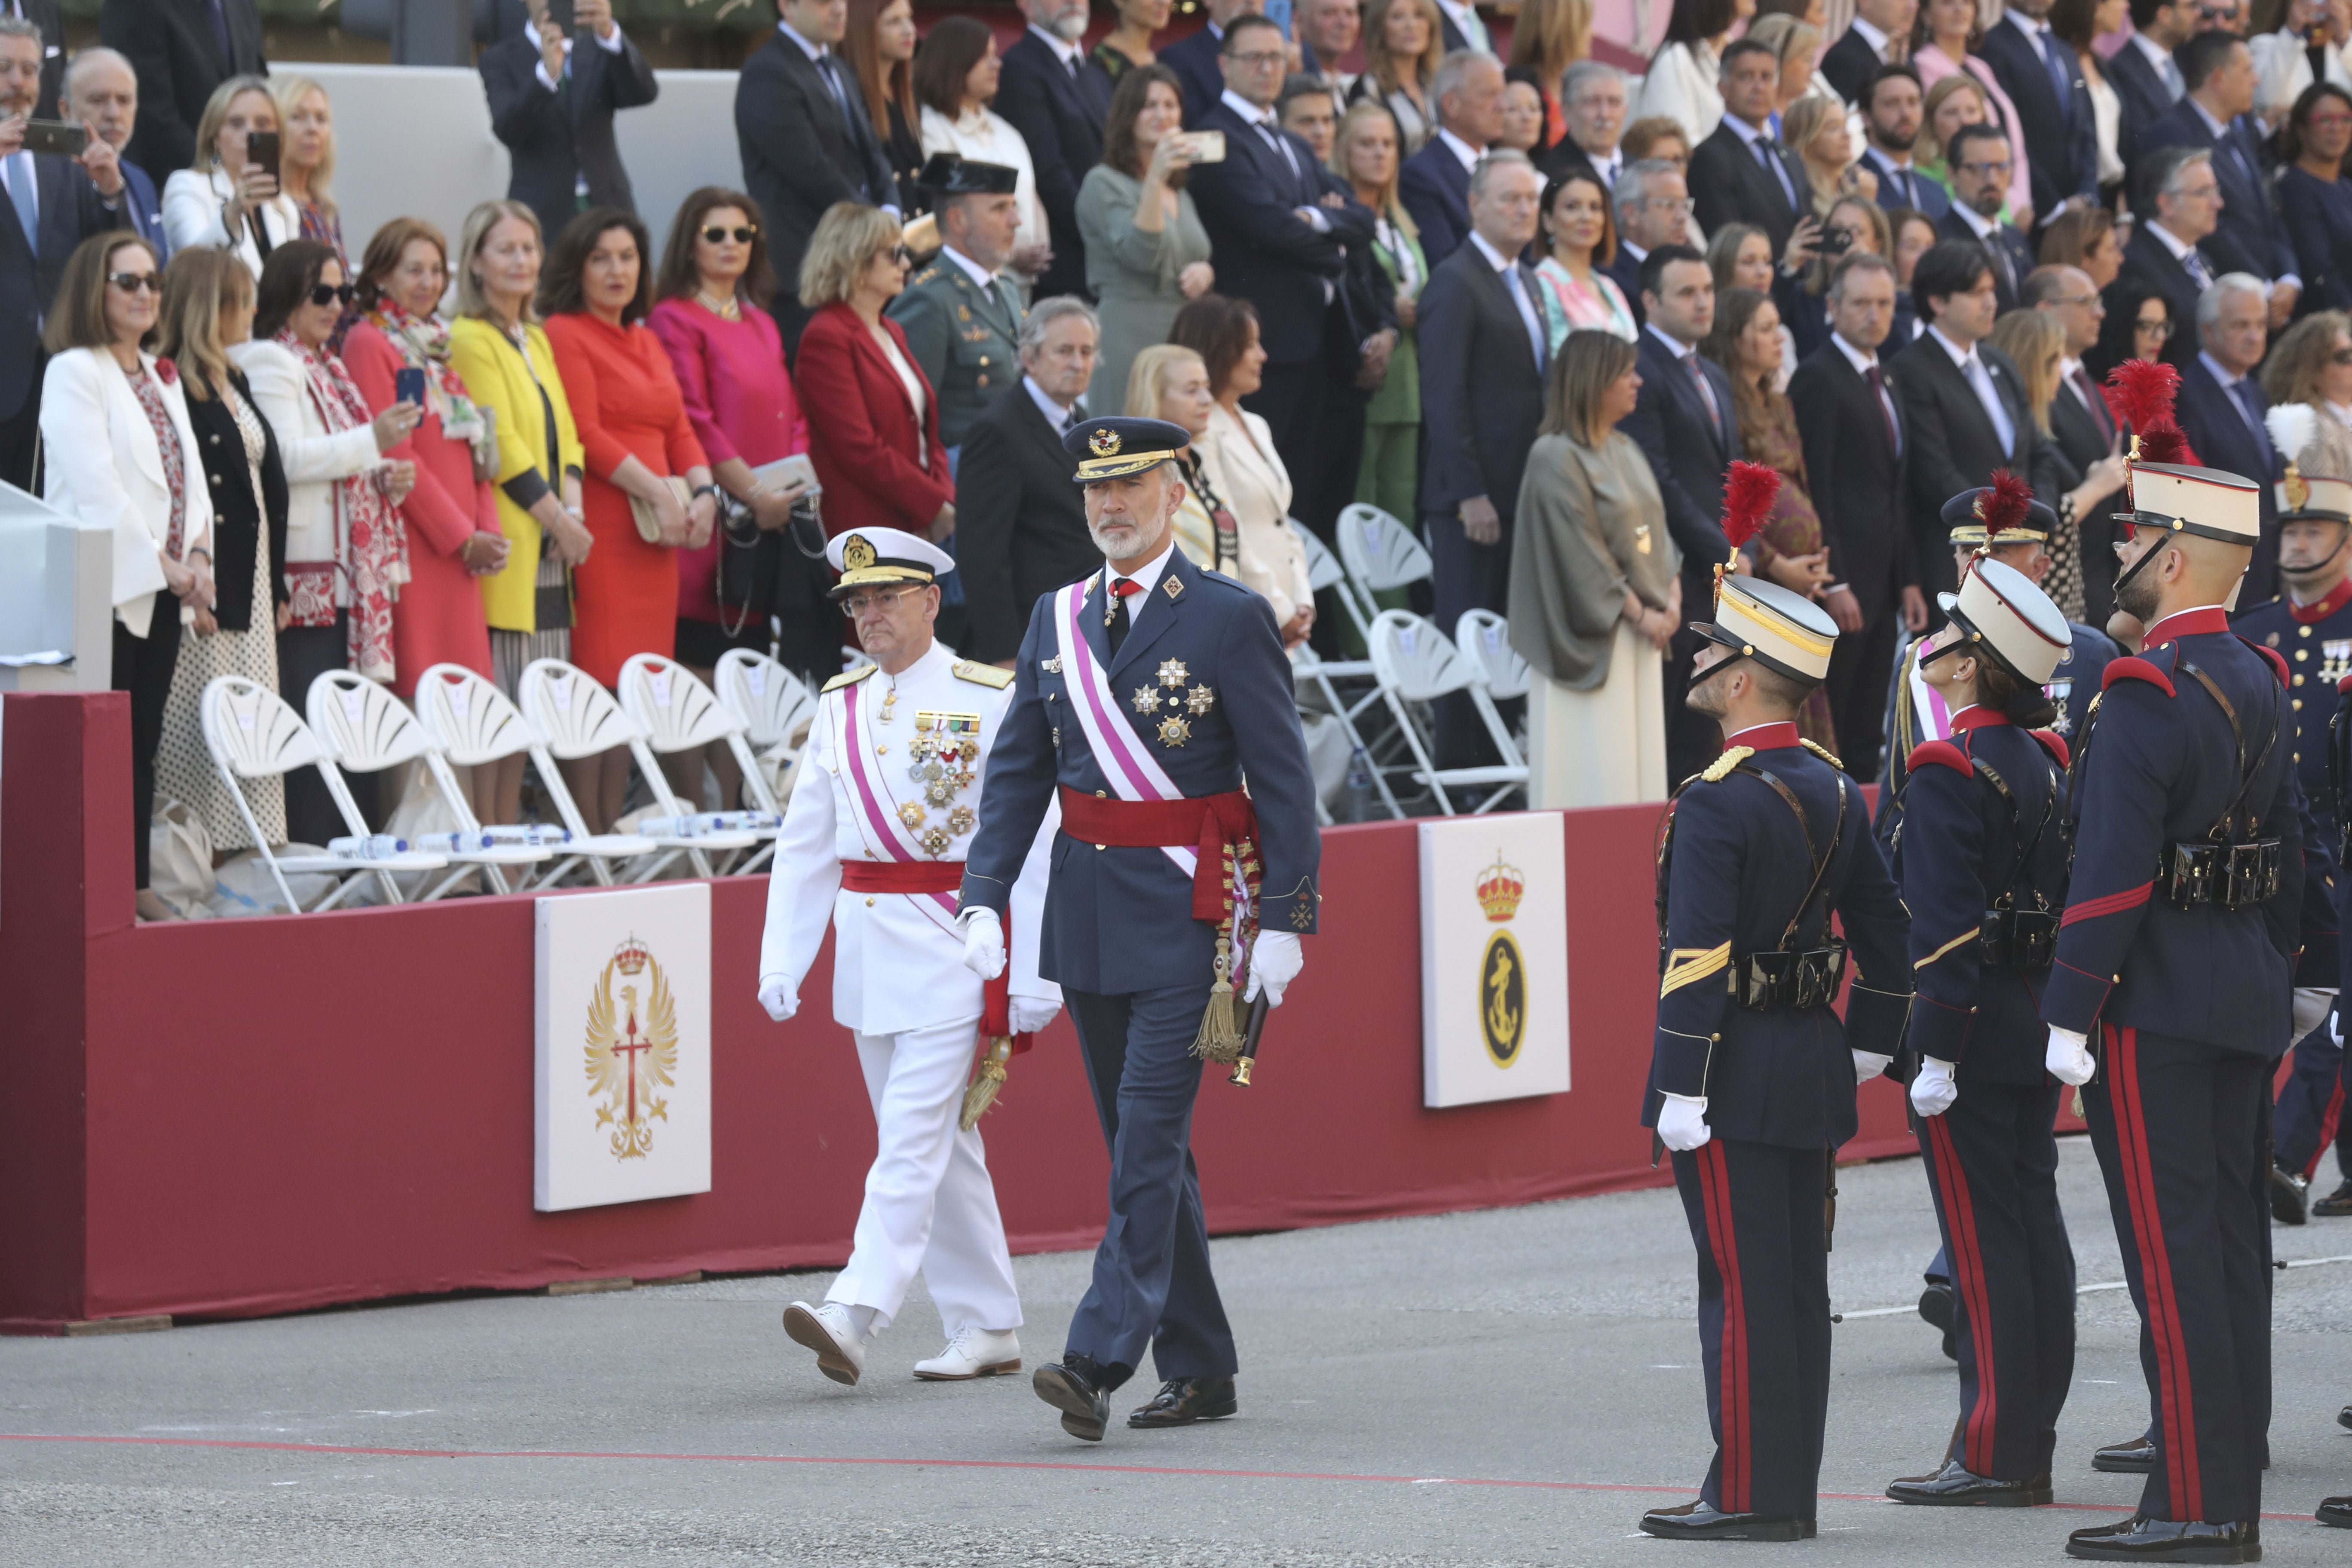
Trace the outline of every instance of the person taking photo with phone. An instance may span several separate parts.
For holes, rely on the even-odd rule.
[[[236,250],[258,278],[275,248],[303,235],[299,210],[279,188],[279,164],[282,148],[279,110],[267,82],[257,76],[239,76],[222,83],[207,104],[199,125],[194,165],[170,174],[163,192],[164,226],[173,251],[199,245]]]

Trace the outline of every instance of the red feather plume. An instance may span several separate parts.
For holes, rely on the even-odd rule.
[[[2177,367],[2159,361],[2126,360],[2115,366],[2107,379],[2119,416],[2145,439],[2150,431],[2175,423],[2174,406],[2180,378]]]
[[[1978,510],[1989,531],[1996,531],[2021,527],[2027,520],[2033,491],[2026,481],[2008,469],[1999,469],[1990,476],[1990,494],[1981,500]]]
[[[2157,427],[2141,429],[2138,437],[2137,458],[2138,462],[2179,465],[2186,464],[2189,454],[2185,434],[2168,422]]]
[[[1744,461],[1731,462],[1725,484],[1723,526],[1728,542],[1735,552],[1754,537],[1764,527],[1782,479],[1778,470],[1769,466]]]

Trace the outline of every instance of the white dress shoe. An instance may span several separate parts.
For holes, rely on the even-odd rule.
[[[795,1300],[783,1312],[782,1326],[794,1342],[816,1352],[820,1372],[832,1380],[853,1386],[859,1381],[866,1357],[862,1337],[852,1328],[846,1310],[839,1303],[828,1301],[815,1307]]]
[[[958,1329],[939,1356],[917,1363],[913,1372],[918,1378],[928,1380],[963,1380],[1020,1372],[1022,1365],[1018,1335],[1012,1331],[993,1331],[969,1324]]]

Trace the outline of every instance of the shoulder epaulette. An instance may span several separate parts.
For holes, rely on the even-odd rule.
[[[1738,745],[1724,752],[1704,770],[1699,776],[1706,782],[1719,782],[1729,775],[1738,765],[1755,753],[1753,748]]]
[[[1950,740],[1925,741],[1913,750],[1906,760],[1906,769],[1915,774],[1927,763],[1939,763],[1967,775],[1972,775],[1973,771],[1965,754]]]
[[[952,667],[952,674],[958,679],[1002,690],[1013,683],[1014,673],[992,665],[971,660],[961,660]]]
[[[2102,691],[2126,679],[2142,680],[2158,687],[2168,698],[2177,696],[2173,681],[2168,673],[2142,657],[2128,655],[2111,661],[2105,666],[2102,679]]]
[[[2271,666],[2280,684],[2284,687],[2289,685],[2290,676],[2289,667],[2283,655],[2275,648],[2254,642],[2241,636],[2240,640],[2255,652],[2263,656]]]
[[[822,692],[828,692],[852,685],[871,676],[879,666],[872,664],[866,664],[854,670],[845,672],[827,681],[822,689]]]
[[[1843,772],[1843,764],[1838,757],[1821,745],[1810,740],[1801,738],[1800,744],[1806,750],[1825,762],[1832,767]]]
[[[2071,766],[2071,752],[2066,740],[2053,730],[2038,729],[2029,731],[2051,754],[2062,769]]]
[[[927,284],[940,276],[940,271],[937,264],[928,268],[911,280],[915,284]]]

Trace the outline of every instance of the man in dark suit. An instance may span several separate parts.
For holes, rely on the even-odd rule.
[[[1418,227],[1423,253],[1433,268],[1465,239],[1470,228],[1467,203],[1472,173],[1480,157],[1501,133],[1506,83],[1502,65],[1492,56],[1475,53],[1449,55],[1433,78],[1429,95],[1436,107],[1438,128],[1422,150],[1405,162],[1399,174],[1399,196]]]
[[[1204,0],[1205,21],[1199,29],[1158,52],[1157,62],[1172,69],[1182,82],[1186,127],[1196,128],[1221,99],[1226,86],[1220,64],[1226,26],[1236,16],[1255,11],[1256,0]]]
[[[2137,145],[2143,156],[2161,148],[2209,149],[2221,199],[2217,228],[2201,245],[2220,271],[2250,273],[2270,284],[2270,321],[2274,327],[2285,324],[2302,288],[2293,243],[2273,197],[2268,154],[2249,120],[2257,79],[2251,55],[2242,40],[2224,32],[2197,34],[2176,55],[2187,89],[2183,99],[2162,117],[2141,129]]]
[[[1646,323],[1638,343],[1637,367],[1642,382],[1634,412],[1620,426],[1644,451],[1661,493],[1668,531],[1682,552],[1681,584],[1686,622],[1711,603],[1713,572],[1730,553],[1720,522],[1723,486],[1729,462],[1741,452],[1731,384],[1723,371],[1696,350],[1714,327],[1715,297],[1711,273],[1698,251],[1677,242],[1659,245],[1645,256],[1636,285]],[[1669,781],[1677,782],[1704,767],[1718,748],[1711,722],[1689,711],[1684,701],[1700,637],[1686,628],[1675,634],[1664,676]]]
[[[2200,350],[2183,369],[2177,404],[2178,423],[2201,464],[2255,481],[2260,487],[2260,533],[2238,600],[2250,607],[2277,595],[2278,533],[2275,486],[2284,474],[2264,425],[2267,399],[2253,374],[2266,351],[2267,304],[2258,280],[2235,273],[2222,276],[2205,295],[2193,320]]]
[[[1720,79],[1726,111],[1716,131],[1692,152],[1687,177],[1701,227],[1711,234],[1728,222],[1744,222],[1765,231],[1776,258],[1782,255],[1799,221],[1811,218],[1813,194],[1803,163],[1777,141],[1771,121],[1779,79],[1779,58],[1765,45],[1743,37],[1724,48]]]
[[[1472,235],[1433,273],[1419,300],[1420,382],[1426,454],[1421,480],[1421,508],[1432,560],[1435,620],[1447,633],[1469,608],[1505,609],[1513,519],[1528,450],[1541,418],[1549,344],[1534,272],[1518,258],[1536,232],[1542,178],[1523,153],[1504,149],[1483,160],[1472,189]],[[1458,694],[1439,703],[1438,762],[1451,767],[1496,761],[1471,701]]]
[[[1082,489],[1070,481],[1070,459],[1062,444],[1064,434],[1088,416],[1082,399],[1093,366],[1099,329],[1092,311],[1074,297],[1041,300],[1024,324],[1019,353],[1024,373],[966,430],[957,468],[957,565],[964,584],[970,627],[968,658],[1011,667],[1037,598],[1093,571],[1102,558],[1087,528]]]
[[[1891,363],[1900,395],[1907,438],[1906,482],[1913,558],[1925,593],[1951,592],[1957,584],[1941,508],[1953,494],[1984,486],[1997,468],[2029,477],[2038,436],[2021,374],[2005,355],[1983,341],[1998,313],[1992,269],[1983,247],[1971,241],[1944,240],[1926,251],[1915,268],[1911,294],[1927,330]]]
[[[1864,108],[1864,100],[1884,66],[1906,59],[1909,37],[1916,17],[1918,0],[1857,0],[1853,25],[1822,54],[1817,69],[1849,104]]]
[[[1950,205],[1950,196],[1942,183],[1915,169],[1913,153],[1923,124],[1924,95],[1916,71],[1906,64],[1882,67],[1866,89],[1862,107],[1866,129],[1863,160],[1877,177],[1877,200],[1888,211],[1906,209],[1919,211],[1932,220],[1940,220]]]
[[[1442,44],[1446,53],[1466,50],[1493,52],[1493,44],[1489,33],[1470,0],[1436,0],[1440,16]]]
[[[1898,393],[1877,355],[1892,326],[1896,289],[1892,262],[1864,251],[1843,258],[1832,273],[1827,298],[1832,336],[1797,367],[1789,386],[1809,472],[1835,477],[1835,482],[1818,484],[1814,500],[1829,556],[1831,584],[1823,604],[1841,630],[1825,680],[1842,758],[1849,773],[1864,781],[1876,777],[1880,698],[1902,631],[1925,627],[1928,615],[1917,585],[1909,531],[1903,522],[1906,447]]]
[[[2092,279],[2075,267],[2043,267],[2029,275],[2021,291],[2021,304],[2053,315],[2065,332],[2065,344],[2059,366],[2059,383],[2051,405],[2052,437],[2076,473],[2087,475],[2098,463],[2117,458],[2120,430],[2105,399],[2083,363],[2083,357],[2099,340],[2106,309]],[[2115,525],[2107,514],[2120,508],[2104,503],[2076,520],[2085,605],[2084,620],[2103,627],[2113,607]]]
[[[100,45],[78,50],[66,75],[59,111],[67,120],[89,125],[121,155],[136,126],[138,103],[136,77],[128,61],[117,51]],[[129,162],[120,162],[132,227],[156,248],[160,259],[168,260],[172,251],[163,225],[158,188],[146,171]]]
[[[1279,28],[1254,14],[1233,18],[1220,61],[1227,85],[1223,100],[1203,118],[1202,128],[1224,132],[1228,154],[1223,162],[1192,166],[1189,184],[1213,246],[1212,259],[1222,293],[1249,300],[1256,310],[1266,362],[1260,390],[1248,400],[1251,409],[1265,418],[1284,463],[1294,474],[1309,474],[1335,349],[1326,333],[1347,267],[1349,247],[1370,245],[1373,216],[1320,162],[1304,139],[1279,127],[1274,110],[1287,59]]]
[[[2019,304],[2019,287],[2034,264],[2026,237],[1997,216],[2006,201],[2013,166],[2011,142],[1997,127],[1980,124],[1963,127],[1951,137],[1948,149],[1948,170],[1954,201],[1937,226],[1939,239],[1978,242],[1985,248],[1993,268],[1999,309],[2005,311]]]
[[[1627,163],[1619,142],[1630,101],[1625,72],[1599,59],[1584,59],[1570,66],[1564,76],[1560,97],[1565,132],[1559,142],[1544,155],[1539,166],[1548,178],[1559,178],[1575,171],[1586,172],[1600,182],[1604,192],[1612,192]]]
[[[548,0],[533,0],[521,32],[484,50],[479,62],[495,133],[510,153],[509,197],[532,208],[550,244],[586,203],[635,212],[633,189],[614,141],[614,114],[654,101],[659,89],[653,68],[613,18],[611,0],[573,0],[570,35],[550,14]]]
[[[774,310],[788,351],[794,347],[808,315],[796,298],[798,273],[809,240],[824,211],[838,202],[861,202],[896,210],[896,183],[851,69],[834,51],[846,31],[846,0],[778,0],[780,26],[765,46],[743,64],[734,101],[734,114],[747,191],[762,207],[778,286]]]
[[[1087,294],[1085,251],[1075,210],[1079,187],[1087,173],[1098,162],[1113,82],[1100,65],[1087,58],[1078,44],[1087,23],[1087,0],[1019,0],[1029,25],[1023,37],[1003,53],[995,109],[1022,136],[1031,155],[1038,197],[1046,214],[1053,258],[1035,286],[1035,298]]]
[[[1612,197],[1619,239],[1613,261],[1603,269],[1617,283],[1633,312],[1637,326],[1645,320],[1640,270],[1651,250],[1685,243],[1691,209],[1683,165],[1664,159],[1646,159],[1628,165]]]
[[[103,0],[100,14],[100,39],[129,59],[138,79],[141,112],[129,153],[130,161],[152,174],[188,169],[194,162],[195,128],[211,96],[222,81],[236,75],[267,75],[262,30],[256,0]]]
[[[2210,150],[2175,147],[2151,153],[2137,174],[2143,184],[2138,217],[2116,279],[2107,289],[2104,302],[2109,313],[2131,312],[2148,293],[2161,294],[2167,302],[2173,329],[2158,357],[2179,367],[2187,365],[2197,348],[2192,328],[2199,299],[2221,270],[2203,249],[2217,226],[2221,199]]]
[[[2165,116],[2185,93],[2185,84],[2172,51],[2195,33],[2199,20],[2199,0],[2129,0],[2134,30],[2105,64],[2105,74],[2122,103],[2117,149],[2127,169],[2137,163],[2139,131]]]
[[[2064,203],[2078,197],[2084,205],[2097,198],[2097,142],[2093,104],[2076,51],[2051,30],[2046,19],[2052,0],[2011,0],[2002,19],[1986,30],[1977,50],[2017,110],[2019,136],[2031,151],[2032,195],[2037,223],[2044,225],[2058,216]]]
[[[1301,0],[1293,9],[1293,30],[1300,48],[1300,71],[1317,79],[1331,92],[1335,105],[1343,106],[1360,74],[1340,69],[1340,62],[1354,51],[1361,35],[1361,7],[1359,0]]]
[[[38,27],[43,46],[43,60],[35,118],[58,118],[66,58],[64,25],[58,0],[0,0],[0,16],[15,16]]]

